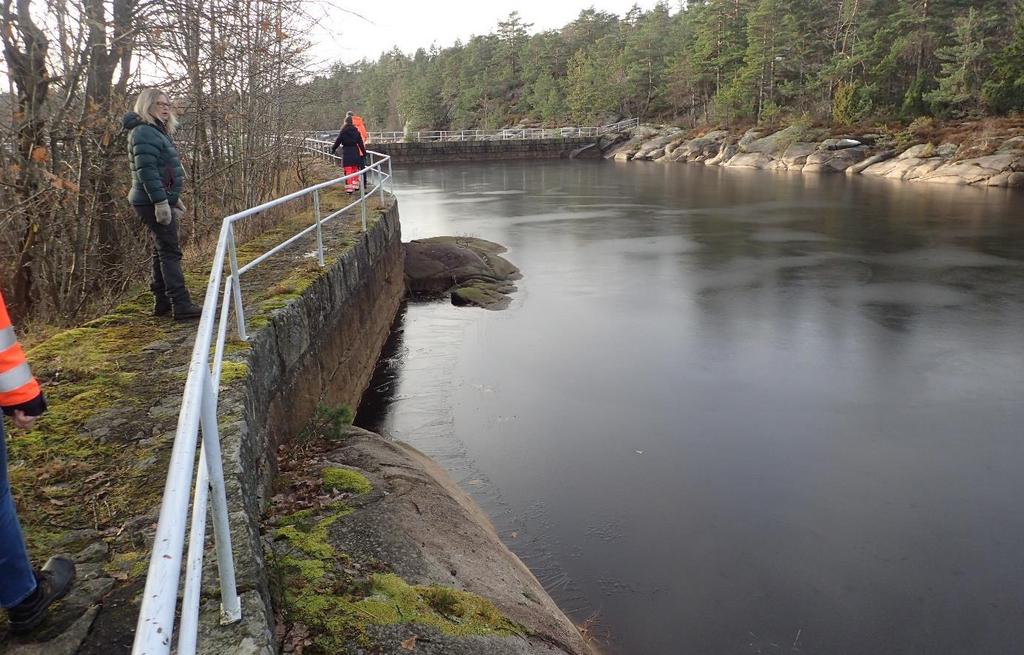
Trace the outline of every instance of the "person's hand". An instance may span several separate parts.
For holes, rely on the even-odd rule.
[[[163,225],[170,225],[172,221],[172,214],[171,209],[167,200],[155,204],[155,219],[158,224]]]
[[[30,416],[21,410],[15,410],[12,419],[16,426],[23,429],[30,429],[38,417],[39,416]]]

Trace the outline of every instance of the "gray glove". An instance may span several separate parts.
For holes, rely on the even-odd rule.
[[[187,210],[183,202],[179,199],[176,204],[172,209],[172,214],[174,218],[180,222],[182,218]]]
[[[170,225],[172,221],[172,214],[171,209],[167,200],[155,204],[155,219],[158,224],[163,225]]]

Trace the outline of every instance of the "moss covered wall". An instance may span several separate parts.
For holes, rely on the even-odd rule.
[[[247,634],[263,633],[270,642],[272,626],[266,570],[259,534],[259,523],[276,469],[276,449],[301,430],[320,403],[356,407],[368,383],[404,293],[403,258],[397,201],[369,223],[369,229],[293,299],[271,313],[266,320],[252,321],[244,389],[241,416],[221,416],[223,457],[239,589],[247,606],[265,608],[267,612],[249,611],[242,621],[267,624],[228,628],[207,627],[200,639],[202,653],[226,652],[218,637],[230,641],[242,631]],[[203,591],[216,595],[218,586],[212,581]]]

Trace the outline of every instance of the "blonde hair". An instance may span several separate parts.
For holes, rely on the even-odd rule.
[[[166,122],[160,121],[152,114],[150,110],[155,104],[161,96],[167,97],[167,94],[157,88],[147,88],[140,93],[134,105],[134,111],[146,122],[151,124],[162,123],[167,134],[174,134],[178,124],[177,118],[172,108],[170,117]]]

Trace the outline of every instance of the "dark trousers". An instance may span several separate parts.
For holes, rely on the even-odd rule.
[[[185,283],[181,266],[182,254],[179,241],[177,220],[173,219],[169,225],[162,225],[156,222],[155,209],[154,205],[133,205],[134,210],[153,236],[154,244],[152,260],[152,276],[151,289],[158,302],[165,299],[176,307],[182,307],[191,303],[190,295]]]

